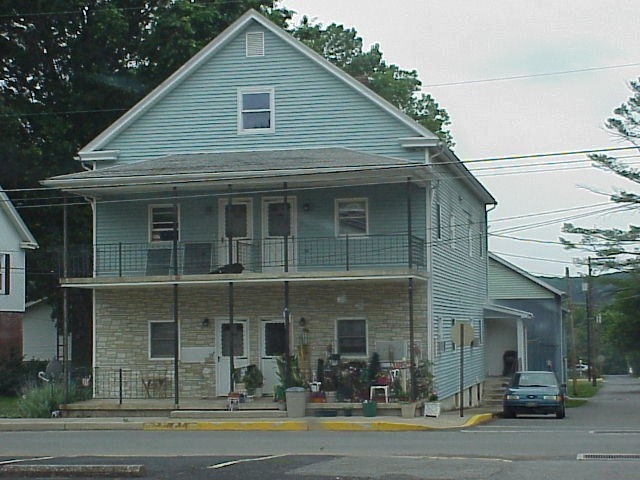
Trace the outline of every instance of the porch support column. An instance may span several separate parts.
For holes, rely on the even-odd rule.
[[[179,408],[179,308],[178,285],[176,281],[173,284],[173,309],[174,331],[174,399],[175,407]],[[173,248],[173,272],[174,280],[176,280],[179,272],[178,267],[178,211],[177,188],[173,186]]]
[[[412,401],[416,401],[417,391],[416,366],[414,345],[415,341],[414,334],[414,311],[413,288],[413,279],[411,276],[408,281],[409,324],[410,371],[411,377],[410,395]],[[407,227],[408,265],[411,270],[412,267],[412,215],[411,192],[411,179],[407,177]]]
[[[230,340],[229,350],[230,360],[229,379],[230,391],[235,391],[235,380],[234,376],[235,366],[235,356],[234,347],[235,339],[234,316],[234,286],[233,282],[228,282],[228,311],[230,334],[229,332]],[[230,266],[233,262],[233,231],[231,214],[232,216],[232,185],[229,183],[228,190],[228,207],[225,213],[225,228],[228,241],[228,263]]]
[[[290,371],[291,345],[291,332],[289,296],[289,283],[286,279],[284,282],[284,301],[283,314],[285,325],[285,385],[282,386],[286,389],[289,385],[291,372]],[[283,204],[285,220],[286,224],[284,225],[283,234],[284,246],[283,244],[284,266],[284,270],[285,274],[289,272],[288,253],[288,238],[290,231],[291,213],[288,207],[288,198],[287,194],[288,186],[287,182],[283,182]]]
[[[518,369],[522,370],[526,370],[528,368],[527,355],[527,351],[526,347],[527,343],[527,334],[523,318],[517,318],[517,328],[518,360],[517,358],[518,365]]]

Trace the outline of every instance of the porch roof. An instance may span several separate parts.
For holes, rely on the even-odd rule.
[[[519,320],[517,319],[530,320],[535,316],[530,312],[529,312],[491,303],[484,306],[484,318],[496,319]]]
[[[268,183],[272,184],[276,181],[286,181],[291,189],[323,181],[336,185],[353,183],[354,179],[383,182],[403,182],[409,177],[416,181],[425,180],[429,175],[429,167],[423,162],[415,162],[377,154],[362,152],[342,147],[300,149],[179,154],[120,164],[98,169],[53,177],[44,181],[44,185],[81,193],[94,192],[106,189],[110,191],[135,187],[136,191],[166,189],[168,185],[184,188],[198,188],[217,184],[226,187],[230,183],[242,182],[243,187]]]

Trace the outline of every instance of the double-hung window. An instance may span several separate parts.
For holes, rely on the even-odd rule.
[[[0,253],[0,295],[8,295],[10,292],[10,255],[7,253]]]
[[[238,133],[272,133],[275,131],[274,98],[274,88],[247,88],[238,90]]]
[[[366,199],[359,199],[340,199],[336,200],[336,230],[337,236],[354,235],[367,235],[368,231],[368,203]]]
[[[175,229],[179,240],[179,208],[175,211],[173,205],[153,205],[149,207],[150,235],[150,242],[166,241],[170,241],[174,239],[174,221],[175,223]]]
[[[168,321],[153,321],[149,323],[149,355],[151,359],[158,359],[173,358],[175,350],[175,329],[174,322]]]
[[[367,356],[366,325],[365,319],[343,319],[337,321],[337,330],[336,334],[337,340],[337,354],[349,356]]]

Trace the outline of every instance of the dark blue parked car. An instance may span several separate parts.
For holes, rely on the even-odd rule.
[[[557,419],[565,418],[565,386],[560,384],[553,372],[545,371],[520,371],[515,373],[510,383],[506,385],[506,389],[503,398],[503,417],[508,418],[513,418],[518,414],[555,414]]]

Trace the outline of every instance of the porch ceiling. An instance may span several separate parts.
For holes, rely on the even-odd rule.
[[[529,312],[516,309],[500,305],[494,304],[489,304],[484,306],[484,319],[498,319],[515,320],[522,319],[529,320],[534,318],[533,314]]]
[[[426,272],[399,270],[352,271],[302,273],[296,272],[282,273],[207,274],[203,275],[175,276],[135,277],[73,278],[61,279],[61,286],[69,287],[95,289],[121,287],[148,287],[169,286],[174,284],[183,285],[209,285],[234,283],[239,284],[243,283],[262,284],[289,282],[316,284],[325,282],[348,281],[368,281],[383,282],[407,280],[411,278],[420,281],[427,281],[430,275]]]
[[[206,187],[228,188],[228,184],[240,184],[245,188],[268,185],[273,187],[274,183],[287,182],[289,188],[329,185],[333,186],[354,184],[354,180],[375,183],[405,182],[407,178],[420,183],[430,177],[429,165],[381,155],[361,152],[342,147],[303,149],[179,154],[129,163],[125,163],[99,169],[54,177],[44,181],[44,185],[83,194],[115,193],[135,188],[136,192],[166,190],[170,186],[176,186],[182,190]]]

